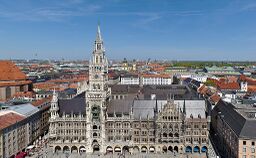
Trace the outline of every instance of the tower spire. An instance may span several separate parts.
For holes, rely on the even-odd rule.
[[[96,41],[100,42],[101,41],[102,41],[100,29],[100,23],[98,21],[97,33],[96,37]]]

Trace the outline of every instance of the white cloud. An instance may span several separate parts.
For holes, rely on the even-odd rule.
[[[0,7],[0,17],[5,18],[12,20],[32,21],[59,21],[66,20],[66,18],[80,16],[85,16],[90,15],[100,10],[102,6],[90,4],[82,7],[69,7],[71,6],[65,7],[60,6],[48,7],[40,7],[29,9],[16,9],[10,10],[12,9],[1,9]],[[78,4],[78,2],[80,0],[76,0]],[[64,3],[67,4],[69,3]]]

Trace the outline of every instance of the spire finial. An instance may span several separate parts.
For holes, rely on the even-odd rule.
[[[55,87],[54,87],[52,99],[53,102],[56,102],[58,99],[58,94],[56,92]]]

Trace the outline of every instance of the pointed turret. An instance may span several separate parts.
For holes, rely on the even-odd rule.
[[[55,90],[55,89],[54,87],[53,93],[52,102],[57,102],[58,100],[58,95]]]
[[[58,116],[58,109],[59,111],[58,102],[58,95],[55,90],[56,89],[54,89],[52,98],[50,111],[51,115],[51,118],[54,118]]]

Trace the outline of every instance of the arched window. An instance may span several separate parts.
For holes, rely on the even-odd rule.
[[[100,63],[102,63],[102,56],[100,56]]]
[[[95,125],[93,125],[93,129],[97,129],[97,126]]]
[[[179,134],[177,133],[174,134],[175,137],[179,137]]]
[[[97,50],[100,50],[101,48],[101,44],[97,44]]]

